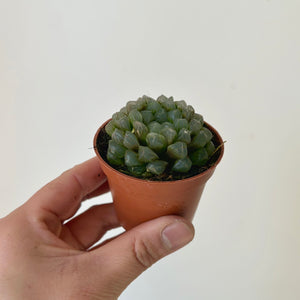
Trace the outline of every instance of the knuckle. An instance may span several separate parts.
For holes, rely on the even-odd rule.
[[[160,257],[160,256],[156,248],[150,240],[142,237],[134,239],[134,247],[133,249],[134,255],[138,263],[139,264],[145,269],[149,268],[149,267],[157,261]]]

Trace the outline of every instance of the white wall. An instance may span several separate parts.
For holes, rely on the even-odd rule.
[[[224,158],[206,188],[194,221],[196,232],[195,240],[187,247],[161,261],[146,272],[126,290],[120,299],[125,300],[143,299],[204,300],[300,299],[300,235],[299,138],[300,88],[300,2],[296,0],[271,0],[153,1],[37,0],[0,0],[0,133],[1,139],[0,218],[25,201],[40,187],[66,169],[93,156],[92,139],[97,128],[127,101],[147,93],[155,98],[163,93],[189,102],[213,124],[227,141]],[[108,195],[91,201],[99,203],[111,200]]]

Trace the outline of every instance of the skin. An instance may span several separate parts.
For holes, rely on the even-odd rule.
[[[100,195],[109,191],[107,180],[96,158],[93,158],[67,171],[41,189],[26,202],[10,214],[0,220],[0,291],[1,299],[15,300],[66,299],[116,299],[129,284],[144,271],[160,259],[187,244],[193,239],[194,229],[191,223],[177,216],[165,216],[142,224],[108,241],[103,242],[98,246],[92,247],[108,230],[120,226],[112,204],[96,205],[76,217],[69,220],[77,211],[82,201]]]

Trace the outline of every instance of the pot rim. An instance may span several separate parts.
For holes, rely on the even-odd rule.
[[[210,130],[211,130],[216,137],[220,144],[221,145],[220,150],[220,154],[218,158],[214,164],[206,170],[196,175],[183,179],[176,180],[170,181],[156,181],[138,178],[123,173],[117,170],[107,163],[102,157],[98,151],[97,146],[97,139],[101,129],[112,119],[110,118],[99,127],[94,137],[93,142],[93,147],[96,154],[96,155],[104,165],[114,173],[134,181],[143,182],[149,184],[174,184],[177,182],[182,182],[193,181],[199,178],[199,177],[203,177],[207,174],[218,165],[222,158],[224,153],[224,142],[222,138],[216,129],[208,123],[204,122],[205,126]]]

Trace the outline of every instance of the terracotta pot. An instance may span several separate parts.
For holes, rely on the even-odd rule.
[[[208,179],[212,176],[216,167],[222,158],[224,151],[224,145],[220,148],[218,158],[214,165],[202,173],[186,179],[173,181],[152,181],[140,179],[121,173],[109,165],[101,156],[97,148],[97,140],[101,129],[111,120],[107,120],[98,130],[94,138],[94,149],[100,161],[101,166],[108,179],[117,215],[122,226],[127,230],[143,222],[165,215],[179,215],[191,221],[192,221],[195,212],[206,183]],[[213,132],[218,144],[223,144],[223,140],[217,131],[208,124],[204,124]]]

